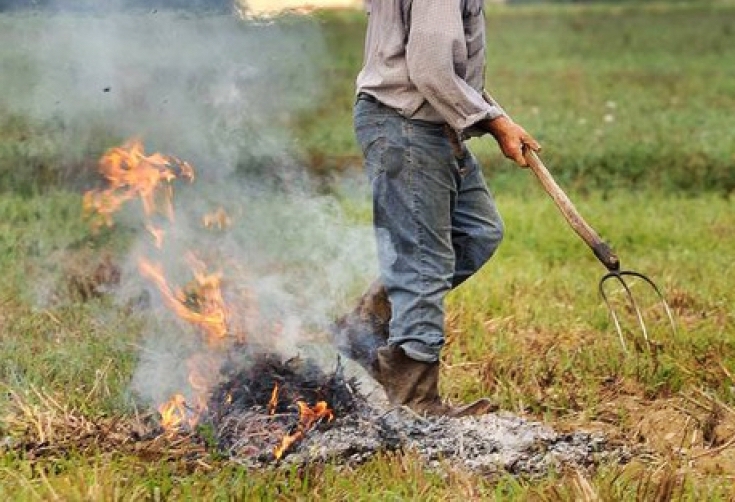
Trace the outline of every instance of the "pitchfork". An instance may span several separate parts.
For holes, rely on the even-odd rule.
[[[604,275],[600,281],[598,289],[609,311],[623,348],[627,352],[627,347],[623,333],[623,329],[618,312],[611,302],[606,289],[607,283],[619,283],[627,298],[629,306],[634,313],[647,347],[650,349],[650,342],[648,332],[642,311],[631,290],[631,286],[625,279],[639,279],[651,287],[662,307],[668,319],[672,333],[676,334],[676,324],[671,310],[658,286],[648,277],[638,272],[627,270],[621,270],[619,259],[607,243],[602,240],[596,232],[582,217],[569,198],[556,182],[537,154],[529,148],[524,147],[524,156],[530,168],[538,178],[547,193],[554,201],[568,223],[592,250],[596,257],[606,268],[608,272]]]

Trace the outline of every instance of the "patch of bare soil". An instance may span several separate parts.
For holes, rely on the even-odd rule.
[[[599,406],[594,421],[568,421],[559,427],[567,430],[587,426],[604,432],[611,442],[626,444],[635,457],[658,463],[665,462],[670,465],[682,467],[701,475],[719,475],[735,477],[735,411],[713,396],[700,391],[692,394],[651,401],[641,397],[629,395],[618,396]]]

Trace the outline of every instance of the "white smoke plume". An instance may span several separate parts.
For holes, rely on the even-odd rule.
[[[172,287],[185,287],[192,275],[183,258],[191,251],[206,264],[209,272],[222,274],[224,294],[234,310],[233,329],[247,332],[253,342],[291,351],[307,333],[326,329],[346,298],[375,274],[373,235],[367,225],[356,225],[344,216],[341,204],[332,196],[318,194],[302,166],[285,125],[319,98],[320,71],[327,56],[317,22],[296,18],[258,23],[224,15],[202,17],[184,13],[151,12],[144,14],[42,14],[17,16],[23,23],[4,22],[19,45],[0,73],[0,106],[44,122],[57,121],[67,133],[68,149],[85,153],[89,144],[104,136],[111,147],[132,136],[142,139],[147,151],[173,155],[192,164],[197,178],[192,184],[175,184],[175,223],[167,223],[164,247],[156,249],[142,222],[140,209],[133,202],[118,219],[118,224],[141,230],[125,268],[120,293],[125,300],[146,292],[155,315],[150,324],[133,383],[134,389],[147,403],[158,404],[175,392],[189,393],[186,364],[196,352],[208,350],[193,328],[167,311],[160,293],[150,282],[140,276],[136,262],[143,255],[165,268]],[[222,208],[232,222],[225,230],[204,229],[202,217]],[[238,303],[248,294],[257,298],[257,323],[247,315],[248,305]],[[258,333],[278,333],[276,340],[258,340]]]

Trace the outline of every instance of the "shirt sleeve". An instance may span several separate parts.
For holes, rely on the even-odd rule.
[[[484,99],[481,91],[474,89],[462,78],[467,69],[468,58],[461,4],[461,0],[413,0],[411,11],[410,26],[406,51],[406,57],[410,79],[424,97],[454,129],[463,132],[484,119],[495,119],[505,113],[496,103]]]

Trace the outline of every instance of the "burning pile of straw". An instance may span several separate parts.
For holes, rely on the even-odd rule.
[[[214,427],[219,448],[234,457],[259,461],[280,460],[311,431],[324,424],[330,424],[338,417],[346,416],[355,411],[363,397],[357,393],[358,385],[355,379],[346,379],[340,364],[332,374],[325,374],[313,361],[297,358],[282,361],[279,356],[272,354],[256,354],[245,368],[231,373],[213,393],[208,407],[210,411],[208,420]]]

